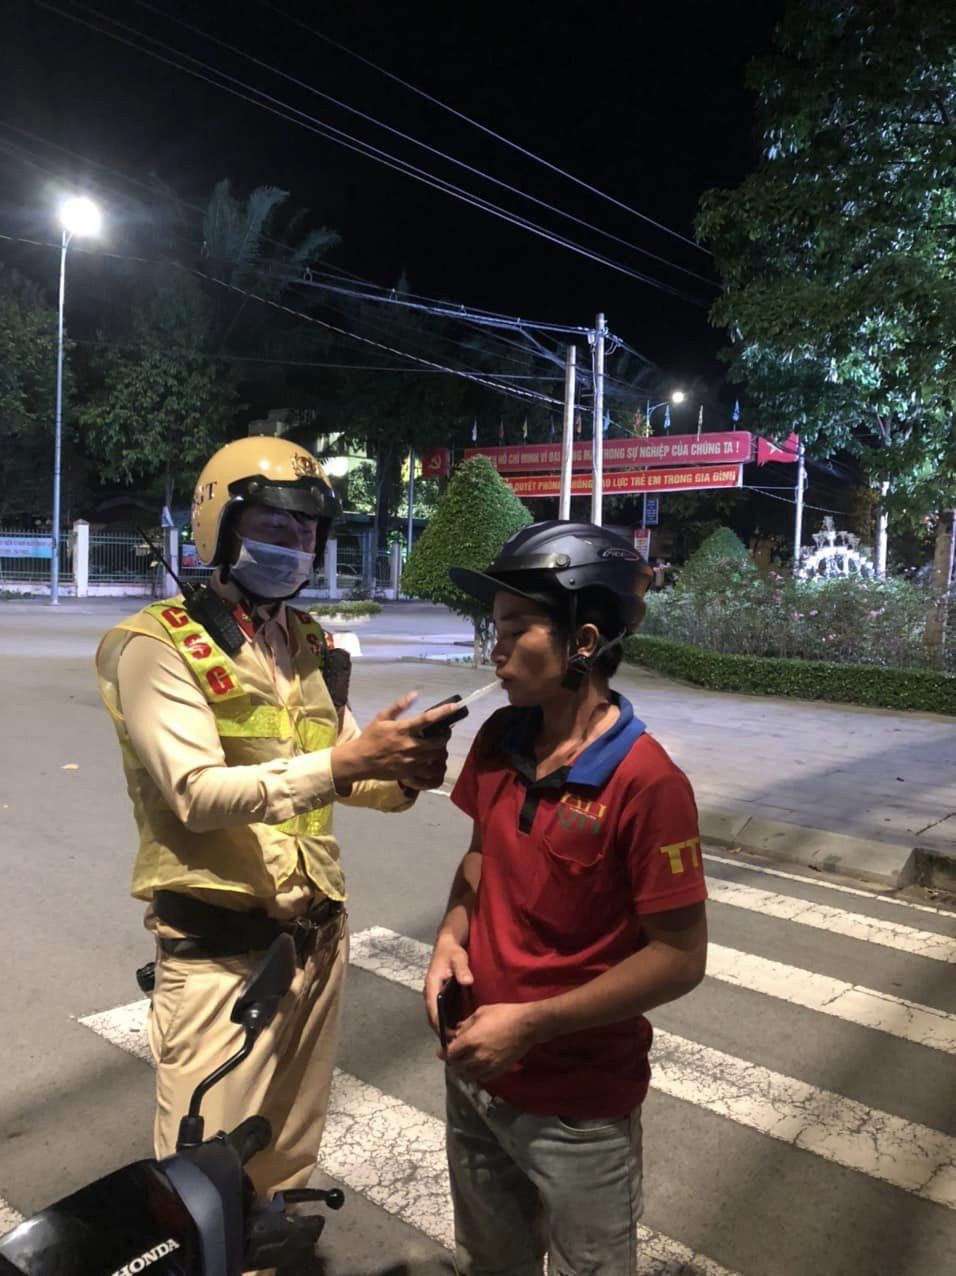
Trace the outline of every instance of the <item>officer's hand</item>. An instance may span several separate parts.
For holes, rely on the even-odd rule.
[[[440,752],[431,755],[429,759],[407,775],[400,777],[400,782],[406,789],[418,791],[426,791],[439,788],[444,781],[448,757],[446,748]],[[447,732],[443,738],[447,739]]]
[[[424,737],[422,733],[425,727],[438,723],[455,712],[458,706],[454,703],[430,710],[425,713],[399,721],[400,715],[416,700],[416,693],[411,691],[376,716],[358,737],[335,747],[332,752],[332,768],[337,788],[344,788],[352,783],[367,779],[400,780],[413,787],[408,778],[418,776],[432,788],[435,775],[443,775],[449,731],[443,731],[432,737]]]

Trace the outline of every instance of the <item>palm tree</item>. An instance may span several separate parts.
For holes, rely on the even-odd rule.
[[[337,233],[325,227],[310,229],[296,241],[309,214],[309,209],[298,209],[282,226],[280,213],[289,196],[288,192],[272,186],[255,187],[244,202],[233,194],[229,179],[223,179],[214,187],[203,221],[205,270],[212,277],[274,300],[284,289],[341,240]]]

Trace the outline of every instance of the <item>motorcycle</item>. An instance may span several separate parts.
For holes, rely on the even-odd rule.
[[[270,1200],[257,1196],[243,1167],[272,1140],[269,1122],[260,1115],[248,1116],[233,1131],[206,1138],[201,1108],[206,1093],[250,1055],[260,1034],[271,1022],[295,975],[295,948],[289,934],[278,936],[248,979],[230,1015],[245,1031],[243,1047],[197,1085],[179,1128],[176,1154],[161,1160],[141,1160],[112,1173],[54,1203],[0,1238],[0,1276],[142,1276],[237,1276],[244,1271],[282,1267],[311,1257],[326,1220],[320,1213],[288,1214],[288,1207],[320,1202],[333,1211],[341,1208],[345,1196],[340,1190],[302,1189],[276,1193]]]

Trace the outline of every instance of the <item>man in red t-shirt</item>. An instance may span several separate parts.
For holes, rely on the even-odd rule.
[[[695,805],[690,783],[608,682],[619,664],[621,640],[638,625],[651,572],[626,541],[594,525],[552,522],[530,525],[510,539],[485,574],[454,568],[453,581],[492,609],[498,636],[492,659],[511,703],[483,725],[451,797],[473,822],[471,845],[458,869],[424,988],[430,1020],[437,1029],[437,993],[452,975],[462,987],[465,1009],[447,1047],[447,1140],[456,1230],[456,1259],[460,1276],[539,1276],[547,1252],[553,1273],[625,1276],[636,1272],[636,1224],[641,1212],[641,1106],[648,1087],[651,1028],[643,1013],[689,992],[703,978],[706,956],[705,888]]]

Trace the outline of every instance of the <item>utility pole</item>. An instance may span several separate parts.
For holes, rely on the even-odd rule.
[[[603,521],[603,439],[604,415],[605,336],[606,330],[605,317],[603,313],[598,313],[596,321],[596,327],[593,336],[594,421],[593,426],[593,481],[591,515],[591,521],[600,526]]]
[[[412,549],[414,525],[414,503],[415,481],[415,456],[414,447],[410,444],[408,455],[409,474],[408,479],[408,515],[407,538],[407,554],[410,555]]]
[[[576,347],[570,343],[566,349],[564,415],[563,420],[559,512],[559,519],[570,520],[571,485],[573,465],[574,425],[576,386]]]
[[[888,513],[886,509],[886,500],[889,488],[889,481],[882,481],[880,489],[880,505],[877,513],[876,560],[877,575],[881,579],[885,578],[887,563],[888,537]]]
[[[802,533],[804,498],[805,472],[804,449],[802,436],[799,443],[797,476],[795,492],[795,514],[793,556],[793,575],[797,575],[799,568],[803,533]]]
[[[57,333],[56,389],[55,410],[55,441],[51,530],[50,605],[59,605],[59,572],[61,485],[63,378],[64,354],[64,324],[65,280],[67,252],[72,236],[70,231],[64,228],[62,232],[59,281]]]

